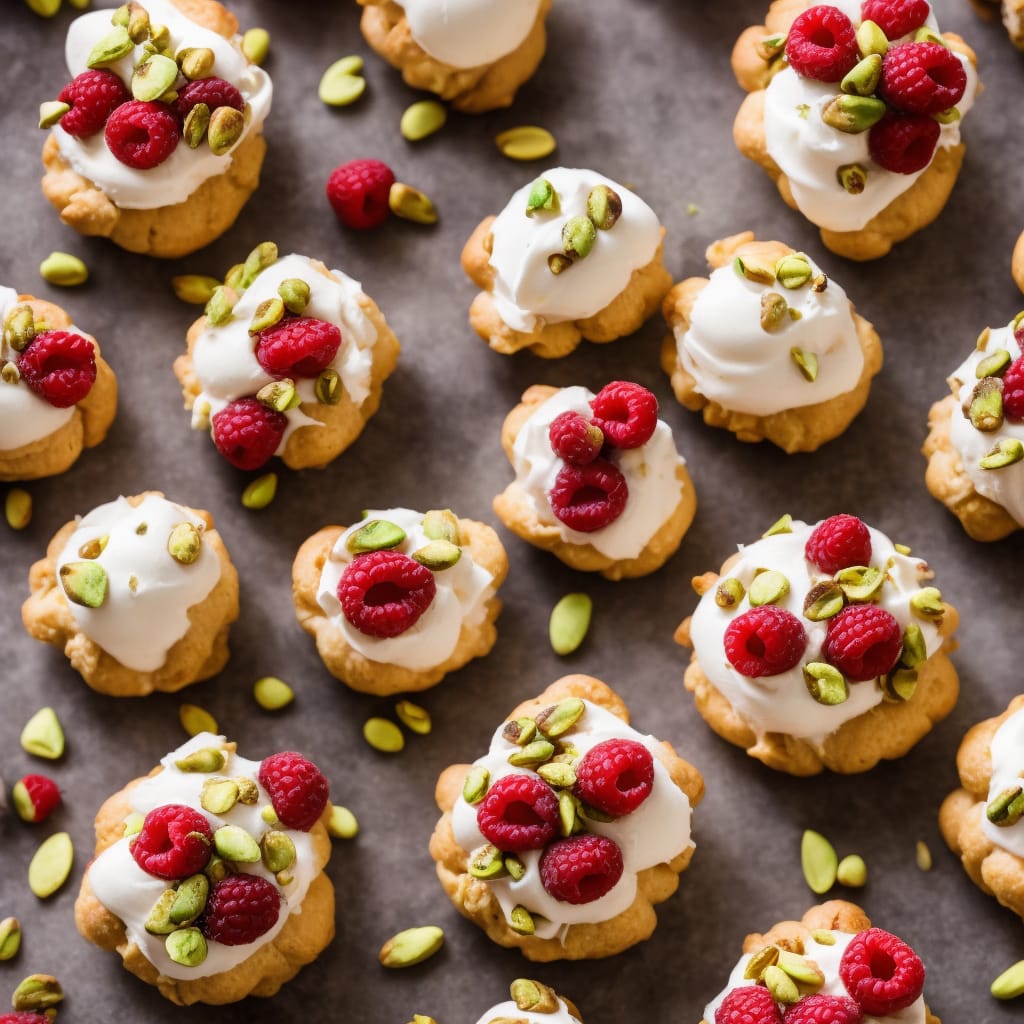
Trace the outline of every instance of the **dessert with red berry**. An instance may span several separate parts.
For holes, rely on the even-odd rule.
[[[493,1024],[514,1020],[523,1024],[582,1024],[582,1015],[573,1002],[540,981],[532,979],[519,978],[510,983],[510,999],[493,1006],[480,1017],[476,1024]]]
[[[841,434],[867,402],[871,379],[882,368],[882,344],[872,324],[856,313],[844,290],[809,257],[777,241],[758,242],[750,231],[713,242],[705,253],[712,271],[710,278],[696,277],[679,282],[667,295],[662,309],[671,331],[662,345],[661,362],[679,401],[689,409],[701,412],[707,425],[726,428],[747,443],[768,440],[789,452],[812,451]]]
[[[736,117],[732,134],[741,153],[764,168],[776,183],[783,200],[818,227],[825,247],[852,260],[871,260],[885,255],[893,246],[932,222],[940,214],[956,181],[965,151],[960,136],[961,117],[969,111],[979,87],[974,53],[957,34],[940,32],[929,0],[773,0],[763,24],[746,29],[733,48],[732,65],[736,78],[748,94]]]
[[[383,383],[396,366],[400,346],[375,302],[364,293],[358,283],[339,270],[330,270],[320,261],[296,254],[279,256],[275,243],[263,242],[229,272],[187,334],[188,350],[173,364],[194,429],[209,431],[217,451],[236,468],[255,471],[277,454],[289,468],[323,467],[351,445],[380,405]]]
[[[117,411],[117,384],[115,375],[104,359],[94,338],[78,329],[62,307],[0,285],[0,481],[27,480],[59,474],[71,467],[85,448],[93,448],[105,439]]]
[[[353,689],[382,695],[427,689],[472,659],[488,654],[497,639],[495,621],[502,607],[496,594],[508,571],[507,555],[495,531],[484,523],[459,517],[446,508],[423,513],[405,508],[365,511],[363,520],[348,527],[328,525],[307,539],[298,551],[293,566],[293,593],[296,615],[302,628],[316,639],[317,650],[331,674]]]
[[[537,385],[529,388],[502,424],[502,444],[517,478],[494,499],[493,508],[506,527],[525,540],[553,554],[574,569],[599,572],[611,580],[646,575],[660,568],[676,551],[696,512],[696,494],[684,460],[678,453],[670,426],[658,417],[658,402],[652,391],[629,381],[612,381],[596,394],[581,386],[559,388]]]
[[[129,251],[170,258],[183,256],[210,243],[230,227],[257,186],[266,148],[262,132],[273,92],[269,77],[241,53],[238,19],[216,0],[147,0],[118,8],[87,12],[70,24],[65,50],[70,79],[55,99],[40,105],[40,127],[51,129],[43,150],[42,192],[68,225],[82,234],[105,236]]]
[[[331,812],[328,782],[317,766],[299,753],[285,750],[258,761],[245,760],[225,738],[202,732],[165,756],[149,775],[133,780],[104,803],[95,817],[96,852],[83,877],[74,915],[80,934],[103,949],[119,952],[127,969],[178,1005],[231,1003],[250,995],[271,996],[327,946],[334,936],[334,889],[324,870],[332,849],[326,825]]]
[[[569,675],[553,683],[538,697],[520,704],[495,731],[488,753],[471,764],[450,765],[441,775],[434,793],[442,814],[429,845],[442,886],[458,910],[479,925],[496,944],[519,948],[528,959],[541,961],[611,956],[651,936],[657,922],[653,907],[673,895],[694,851],[690,830],[691,812],[703,797],[703,777],[668,744],[630,728],[627,706],[607,684],[586,675]]]
[[[929,432],[922,450],[928,461],[925,480],[930,493],[950,509],[975,541],[997,541],[1024,527],[1024,312],[1020,312],[1008,325],[983,329],[969,355],[947,380],[952,393],[934,404],[929,413]]]
[[[714,731],[770,767],[801,777],[827,769],[844,774],[866,771],[883,759],[900,758],[953,709],[960,688],[957,673],[947,654],[955,648],[956,610],[943,600],[928,564],[855,516],[843,512],[811,526],[785,515],[760,538],[726,559],[719,573],[709,572],[692,580],[701,601],[676,631],[675,640],[693,651],[684,681],[700,713]]]
[[[29,577],[31,594],[21,607],[25,629],[34,638],[61,649],[91,689],[113,696],[141,696],[154,691],[172,692],[218,674],[228,661],[228,626],[238,618],[238,580],[236,570],[208,512],[172,502],[156,491],[129,497],[121,497],[65,524],[50,541],[45,557],[33,565]]]
[[[635,332],[658,308],[672,281],[663,261],[664,229],[653,210],[633,191],[591,170],[558,167],[547,170],[515,192],[499,215],[484,218],[462,249],[462,268],[481,291],[470,306],[470,325],[496,352],[510,355],[525,348],[546,359],[569,355],[584,339],[596,343],[610,342]]]
[[[781,921],[764,934],[750,933],[743,942],[743,955],[731,973],[725,988],[706,1006],[701,1024],[895,1024],[941,1024],[923,998],[926,969],[921,959],[904,939],[872,925],[865,913],[855,904],[833,899],[809,909],[799,921]]]

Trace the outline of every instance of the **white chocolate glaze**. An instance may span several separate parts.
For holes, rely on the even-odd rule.
[[[991,802],[1008,788],[1021,785],[1024,774],[1024,708],[1007,718],[997,730],[990,745],[992,772],[987,801]],[[1024,819],[1011,826],[999,827],[988,820],[982,807],[981,812],[983,833],[997,846],[1019,857],[1024,859]]]
[[[413,38],[423,50],[438,60],[460,69],[472,68],[492,63],[516,49],[526,38],[536,20],[541,0],[401,0]]]
[[[494,1006],[480,1017],[476,1024],[488,1024],[496,1020],[512,1020],[526,1024],[580,1024],[578,1018],[571,1014],[564,1000],[559,997],[559,1007],[557,1011],[544,1013],[520,1010],[514,1001],[510,1000],[501,1003]]]

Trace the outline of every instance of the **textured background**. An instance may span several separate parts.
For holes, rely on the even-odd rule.
[[[577,1001],[588,1024],[697,1021],[736,960],[744,934],[800,914],[814,901],[798,867],[800,831],[811,826],[869,862],[870,881],[859,897],[876,923],[911,940],[930,967],[926,996],[946,1024],[1012,1020],[1021,1006],[1000,1006],[986,993],[991,978],[1024,954],[1019,920],[977,891],[939,839],[936,809],[955,781],[954,755],[964,730],[1018,693],[1024,536],[982,547],[924,489],[926,411],[985,324],[1004,324],[1023,304],[1007,273],[1012,244],[1024,222],[1019,181],[1024,145],[1017,118],[1024,66],[999,27],[975,20],[965,0],[937,0],[941,26],[963,33],[978,50],[986,92],[964,126],[969,151],[960,181],[940,221],[873,265],[848,264],[822,249],[815,230],[783,205],[765,175],[734,152],[730,123],[742,97],[727,64],[733,39],[764,14],[763,0],[698,5],[687,0],[558,0],[549,22],[549,55],[512,110],[475,118],[453,115],[443,133],[416,146],[401,139],[397,120],[415,95],[363,45],[355,2],[235,2],[242,25],[270,28],[275,96],[263,182],[234,229],[206,250],[174,264],[142,259],[66,230],[40,195],[36,106],[64,84],[63,37],[72,11],[43,22],[16,0],[5,0],[1,39],[0,282],[61,302],[99,340],[121,383],[121,405],[110,439],[61,477],[29,485],[37,506],[30,528],[18,535],[0,526],[0,772],[9,785],[27,771],[52,771],[65,793],[65,807],[43,828],[0,815],[0,917],[16,913],[26,930],[20,958],[0,966],[0,1003],[26,973],[48,970],[65,983],[67,1024],[132,1020],[405,1022],[417,1011],[447,1024],[472,1024],[522,973],[546,980]],[[556,133],[559,163],[592,167],[637,189],[667,225],[666,264],[677,279],[704,272],[703,249],[713,239],[747,228],[806,250],[843,285],[883,338],[887,362],[866,410],[842,438],[813,455],[788,456],[768,445],[744,446],[678,406],[658,365],[661,318],[623,342],[580,350],[558,363],[492,354],[465,322],[473,289],[458,269],[459,250],[475,224],[542,168],[504,160],[491,141],[501,128],[539,122]],[[292,615],[289,564],[301,540],[326,523],[350,523],[364,506],[445,507],[497,524],[489,504],[511,475],[498,443],[501,419],[530,383],[601,385],[624,376],[653,388],[690,464],[701,507],[679,554],[652,578],[615,584],[575,573],[502,531],[512,562],[496,649],[422,697],[436,725],[397,756],[375,754],[360,737],[366,717],[391,711],[390,702],[353,694],[329,677]],[[944,593],[961,610],[961,699],[954,713],[905,758],[862,777],[798,780],[770,771],[709,733],[681,686],[686,654],[671,641],[674,628],[697,602],[688,582],[788,511],[810,522],[838,511],[854,511],[931,562]],[[273,1000],[180,1012],[73,931],[72,903],[92,846],[92,816],[102,800],[183,740],[176,710],[182,699],[208,707],[248,757],[299,747],[319,762],[362,826],[357,841],[337,844],[328,870],[338,889],[337,940]],[[457,916],[440,890],[425,846],[434,823],[433,782],[444,765],[480,755],[500,715],[566,671],[590,671],[620,689],[639,726],[673,742],[707,777],[707,797],[695,815],[696,856],[649,942],[609,961],[532,966]],[[244,481],[188,423],[171,369],[194,311],[175,300],[168,278],[182,271],[221,274],[264,238],[346,270],[378,301],[404,346],[400,363],[364,436],[326,471],[282,472],[277,502],[258,514],[238,504]],[[30,641],[18,623],[27,572],[57,528],[75,513],[148,487],[213,513],[242,577],[242,613],[225,673],[180,695],[121,701],[91,693],[57,650]],[[434,230],[396,221],[367,236],[341,230],[323,199],[323,182],[337,163],[374,155],[436,200],[443,220]],[[70,830],[78,850],[72,882],[43,905],[28,892],[24,869],[39,839],[60,827]],[[582,588],[595,599],[594,626],[581,652],[561,661],[547,646],[547,613],[561,594]],[[446,948],[429,963],[405,972],[385,972],[375,961],[380,944],[400,928],[433,922],[446,928]],[[329,110],[315,98],[320,73],[336,57],[365,53],[368,93],[353,109]],[[16,739],[30,712],[47,703],[58,709],[70,741],[63,761],[52,767],[25,756]],[[37,263],[54,248],[81,254],[93,272],[85,288],[60,292],[38,279]],[[255,706],[250,685],[264,673],[284,676],[298,692],[293,708],[274,716]],[[921,874],[913,859],[918,838],[931,845],[936,869]]]

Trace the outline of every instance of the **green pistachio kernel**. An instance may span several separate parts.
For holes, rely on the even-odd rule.
[[[275,243],[267,241],[259,244],[249,253],[243,265],[240,284],[243,289],[250,287],[260,273],[278,261],[278,248]]]
[[[206,710],[196,705],[185,703],[179,706],[179,720],[183,728],[189,736],[195,736],[204,732],[218,734],[218,725],[216,719]]]
[[[490,780],[490,772],[484,766],[472,766],[467,773],[464,780],[462,791],[462,796],[466,803],[474,805],[480,802],[486,794]]]
[[[3,336],[4,342],[16,351],[21,352],[32,342],[36,333],[34,312],[31,306],[26,303],[12,308],[8,314],[4,326]]]
[[[974,370],[978,379],[989,377],[1001,377],[1012,361],[1010,354],[1006,349],[998,349],[979,362]]]
[[[743,976],[745,980],[751,980],[757,982],[761,982],[765,969],[778,963],[780,952],[779,946],[768,945],[752,954],[746,966]]]
[[[592,250],[596,240],[596,229],[593,223],[588,217],[574,216],[565,223],[562,233],[563,254],[573,261],[586,258]]]
[[[81,259],[71,254],[55,251],[42,261],[39,268],[40,273],[44,280],[51,284],[62,287],[71,287],[80,285],[86,282],[89,275],[87,266]]]
[[[15,989],[12,996],[12,1006],[16,1012],[30,1012],[50,1009],[50,1017],[55,1012],[51,1008],[59,1004],[64,998],[62,987],[53,975],[34,974],[24,979]]]
[[[44,707],[35,713],[25,725],[20,735],[20,744],[27,753],[47,760],[58,760],[64,753],[65,739],[62,727],[55,711],[52,707]]]
[[[450,568],[457,564],[461,557],[462,552],[460,547],[445,540],[432,541],[412,552],[411,557],[417,562],[434,572],[439,572]]]
[[[262,835],[259,842],[263,863],[269,871],[276,874],[291,868],[295,862],[297,854],[294,842],[286,832],[278,830],[270,830]]]
[[[867,57],[873,54],[884,56],[888,49],[888,40],[883,30],[876,22],[869,20],[863,20],[857,30],[856,35],[858,50],[863,57]]]
[[[818,895],[824,895],[835,884],[838,858],[832,844],[821,834],[813,830],[804,830],[801,842],[801,863],[805,879],[812,891]]]
[[[405,742],[404,736],[398,726],[390,720],[379,717],[372,717],[364,723],[363,730],[364,739],[374,749],[384,753],[398,753],[404,748]]]
[[[867,176],[867,169],[858,163],[852,163],[839,166],[837,170],[837,181],[848,194],[857,195],[862,194],[866,186]]]
[[[174,962],[183,966],[196,967],[204,962],[208,953],[207,943],[201,931],[194,926],[177,930],[168,935],[165,941],[165,947],[168,957]]]
[[[551,183],[546,178],[540,178],[533,183],[527,202],[526,213],[528,217],[542,211],[556,213],[560,211],[560,203],[558,194]]]
[[[758,574],[751,583],[748,592],[749,603],[753,607],[778,604],[789,593],[790,585],[784,574],[775,570],[767,570]]]
[[[522,978],[513,981],[510,986],[510,994],[517,1007],[521,1011],[539,1014],[550,1014],[557,1013],[561,1008],[561,1003],[554,990],[538,981]]]
[[[275,296],[260,303],[256,308],[248,329],[249,335],[255,335],[276,325],[282,320],[285,312],[285,304],[279,296]]]
[[[268,56],[271,40],[270,34],[265,28],[255,27],[246,31],[243,35],[241,43],[241,48],[244,55],[251,63],[259,66],[263,64]]]
[[[391,968],[403,968],[420,963],[437,953],[442,947],[444,940],[443,930],[436,926],[423,926],[404,930],[386,941],[379,952],[379,961],[383,966]]]
[[[518,934],[526,935],[530,935],[534,934],[535,928],[535,922],[533,917],[527,909],[521,905],[516,905],[509,915],[508,923],[510,928]]]
[[[980,468],[988,470],[996,470],[1008,467],[1024,459],[1024,444],[1016,438],[1007,438],[998,442],[979,462]]]
[[[560,253],[550,254],[547,260],[548,267],[551,273],[557,276],[572,266],[573,261],[568,257]]]
[[[17,918],[8,917],[0,921],[0,962],[8,961],[14,958],[20,949],[22,936],[20,923]]]
[[[791,359],[805,380],[812,383],[816,380],[819,370],[819,360],[817,355],[797,347],[792,347],[790,351]]]
[[[766,61],[770,61],[779,56],[785,48],[786,38],[786,34],[775,34],[759,40],[755,47],[756,51],[761,58]]]
[[[468,872],[472,877],[484,880],[492,880],[496,878],[503,877],[508,873],[504,863],[502,852],[495,846],[488,844],[475,851],[469,861]]]
[[[200,795],[200,804],[202,808],[212,814],[221,815],[227,814],[237,802],[239,797],[238,783],[231,779],[223,778],[204,779]]]
[[[212,110],[207,130],[207,140],[210,151],[217,156],[225,155],[239,140],[245,128],[245,117],[243,113],[230,106],[220,106]]]
[[[59,101],[46,101],[40,104],[39,111],[38,127],[41,129],[47,129],[57,124],[65,114],[69,112],[71,108],[69,104]]]
[[[508,763],[517,767],[536,767],[549,760],[555,753],[554,745],[547,740],[540,739],[526,744],[508,756]]]
[[[588,218],[598,230],[608,230],[612,229],[622,214],[622,200],[616,191],[602,184],[595,187],[589,192],[586,205]]]
[[[41,899],[45,899],[59,890],[69,876],[74,858],[74,850],[71,838],[67,832],[59,832],[48,837],[39,847],[29,863],[28,874],[29,887],[33,894]]]
[[[172,277],[171,284],[177,299],[187,303],[197,305],[205,305],[211,298],[215,289],[220,286],[220,282],[215,278],[209,276],[192,274]]]
[[[212,49],[205,47],[188,47],[179,51],[176,55],[176,59],[180,67],[181,72],[188,80],[197,80],[209,77],[212,73],[215,62],[215,55]]]
[[[530,161],[543,158],[551,154],[556,149],[556,141],[553,135],[544,128],[536,126],[517,126],[501,133],[495,137],[495,142],[502,154],[511,159],[519,161]]]
[[[875,93],[881,77],[882,65],[882,56],[877,53],[871,53],[861,59],[841,81],[840,88],[844,93],[856,95],[862,97],[868,97]]]
[[[575,831],[578,818],[578,802],[572,793],[567,790],[563,790],[557,794],[558,801],[560,834],[567,837]]]
[[[101,68],[115,63],[132,52],[135,45],[130,36],[127,27],[118,25],[113,28],[111,32],[101,38],[94,46],[87,57],[86,64],[89,69]]]
[[[341,386],[340,374],[332,368],[325,368],[317,377],[314,388],[317,401],[322,404],[333,405],[339,404],[344,396],[344,390]]]
[[[576,783],[576,773],[569,764],[555,762],[551,762],[538,767],[537,774],[546,782],[554,788],[570,788]]]
[[[177,926],[189,924],[196,920],[205,908],[210,888],[209,880],[205,874],[199,873],[191,876],[180,883],[176,892],[168,914],[171,923]]]
[[[403,113],[400,120],[400,131],[403,137],[410,141],[419,141],[436,133],[445,125],[447,117],[447,111],[444,105],[435,100],[421,100],[410,105]]]
[[[418,735],[427,735],[431,732],[432,724],[429,712],[424,708],[408,700],[402,700],[395,704],[395,713],[401,723],[412,732]]]
[[[985,813],[988,820],[999,827],[1011,827],[1019,822],[1024,814],[1024,789],[1020,784],[1003,789],[996,797],[987,804]]]
[[[581,646],[589,630],[593,607],[592,599],[586,593],[572,593],[564,596],[556,604],[552,610],[549,621],[549,638],[551,646],[556,654],[563,656],[573,653]]]
[[[328,821],[327,828],[329,834],[332,838],[345,839],[352,839],[357,836],[359,829],[358,821],[355,816],[348,808],[333,804]]]
[[[867,880],[867,867],[862,857],[854,854],[845,856],[839,863],[837,869],[837,881],[842,885],[849,887],[863,887]]]
[[[775,271],[773,267],[769,267],[755,263],[738,256],[732,262],[733,271],[739,276],[754,283],[769,285],[775,283]]]
[[[262,475],[251,481],[244,489],[241,496],[241,504],[246,508],[252,510],[261,510],[269,506],[273,501],[276,495],[278,483],[278,477],[275,471]]]
[[[232,298],[224,286],[218,286],[213,292],[205,307],[205,315],[210,326],[221,326],[229,322],[233,317],[233,308],[237,300]]]
[[[1003,399],[1003,381],[997,376],[983,376],[974,386],[965,406],[966,415],[975,429],[984,432],[994,432],[1002,426],[1004,418]]]
[[[837,572],[834,579],[839,585],[847,599],[853,603],[867,603],[876,599],[885,581],[885,573],[877,567],[851,566]]]
[[[310,285],[304,280],[297,278],[287,278],[278,287],[278,294],[286,309],[290,312],[297,315],[302,314],[309,304],[311,293]]]
[[[802,253],[791,253],[781,258],[776,264],[774,270],[775,277],[784,288],[792,290],[802,287],[811,279],[813,272],[809,259]]]
[[[246,830],[236,825],[224,825],[214,831],[213,838],[214,849],[224,860],[239,863],[258,863],[261,859],[261,851],[258,843]]]
[[[516,881],[521,880],[524,876],[526,872],[526,866],[515,854],[509,853],[504,855],[503,860],[504,866],[506,871],[511,878]]]
[[[788,304],[783,296],[775,292],[764,292],[761,297],[760,325],[765,332],[771,332],[780,328],[788,319]]]
[[[918,678],[918,672],[914,669],[898,667],[885,676],[883,691],[883,698],[894,703],[906,702],[911,699],[916,689]]]
[[[503,728],[502,735],[504,739],[519,746],[524,746],[534,740],[537,735],[537,725],[533,719],[523,717],[507,722]]]
[[[157,100],[173,88],[179,74],[178,64],[170,58],[159,54],[154,54],[135,67],[130,84],[132,94],[134,99],[141,102],[149,102]]]
[[[582,699],[573,697],[561,701],[544,709],[535,716],[535,721],[538,729],[551,740],[563,735],[567,732],[578,722],[585,712],[585,705]]]
[[[12,487],[6,495],[4,506],[6,523],[14,530],[21,530],[26,528],[31,521],[33,504],[31,494],[22,488]]]
[[[1010,967],[996,978],[992,983],[990,989],[991,995],[998,999],[1004,1000],[1016,998],[1024,994],[1024,960],[1020,960]]]
[[[346,106],[358,100],[365,92],[366,81],[359,73],[364,65],[360,57],[346,57],[335,61],[324,71],[318,86],[318,98],[325,104],[331,106]]]
[[[835,97],[822,108],[821,115],[823,121],[831,127],[848,134],[856,134],[866,131],[876,124],[885,115],[887,108],[884,102],[871,96],[843,94]]]
[[[909,668],[916,668],[927,659],[927,650],[923,632],[916,622],[911,622],[904,629],[900,663]]]
[[[182,565],[192,565],[199,557],[202,550],[202,536],[198,528],[190,520],[175,525],[170,532],[166,545],[168,553],[176,562]]]
[[[358,554],[394,548],[403,543],[406,538],[406,533],[402,528],[386,520],[372,520],[350,534],[346,541],[346,549],[353,554]]]
[[[390,210],[398,217],[416,223],[427,225],[435,224],[438,220],[438,213],[435,205],[431,199],[420,190],[401,182],[394,182],[390,187],[388,201]]]
[[[787,513],[782,516],[774,523],[761,535],[762,539],[779,534],[788,534],[793,532],[792,527],[792,518],[791,514]]]
[[[817,945],[832,946],[836,944],[836,940],[834,935],[830,930],[824,929],[816,929],[811,931],[811,937]]]
[[[746,592],[742,584],[738,579],[729,577],[720,581],[715,591],[715,604],[727,611],[737,607],[744,597]]]
[[[775,964],[765,969],[763,981],[776,1002],[789,1005],[797,1002],[800,998],[800,992],[795,981],[780,967]]]
[[[75,604],[94,609],[99,608],[105,603],[109,590],[109,579],[103,566],[93,560],[67,562],[60,567],[59,576],[63,591],[68,600]]]
[[[910,599],[910,605],[912,612],[920,618],[933,621],[941,619],[944,613],[944,607],[939,589],[934,587],[924,587],[916,592]]]
[[[812,586],[805,598],[803,612],[804,617],[812,621],[823,621],[833,617],[841,611],[845,604],[845,597],[842,588],[835,580],[823,580]]]
[[[272,381],[260,388],[256,395],[257,400],[265,406],[282,413],[299,406],[302,400],[292,380],[288,378]]]
[[[254,698],[259,706],[265,710],[276,711],[283,709],[293,702],[295,694],[292,688],[284,681],[276,677],[267,676],[261,678],[254,684],[253,691]]]
[[[187,773],[199,773],[208,774],[221,771],[226,763],[226,757],[223,750],[211,747],[195,750],[175,761],[175,767],[180,771]]]
[[[444,540],[457,545],[462,543],[458,517],[449,509],[430,510],[424,514],[422,524],[425,535],[432,540]]]
[[[823,662],[811,662],[804,666],[803,675],[806,687],[812,698],[820,704],[831,706],[842,704],[849,698],[849,688],[846,680],[840,671],[833,666]]]
[[[54,17],[59,11],[61,4],[61,0],[26,0],[26,4],[33,13],[46,18]]]

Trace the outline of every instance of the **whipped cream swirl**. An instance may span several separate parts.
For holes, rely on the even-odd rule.
[[[569,1010],[565,1001],[560,998],[558,1011],[541,1013],[537,1012],[520,1010],[515,1002],[510,1000],[497,1004],[483,1014],[476,1024],[491,1024],[495,1021],[514,1021],[518,1024],[580,1024],[579,1020]]]
[[[541,0],[401,0],[413,39],[431,56],[458,69],[472,68],[492,63],[516,49],[526,38],[535,23]]]
[[[1006,790],[1021,785],[1024,774],[1024,709],[1020,709],[1010,716],[1002,723],[994,735],[990,745],[992,772],[986,805]],[[996,845],[1024,860],[1024,819],[1011,826],[999,827],[988,820],[984,805],[981,809],[982,831]]]

